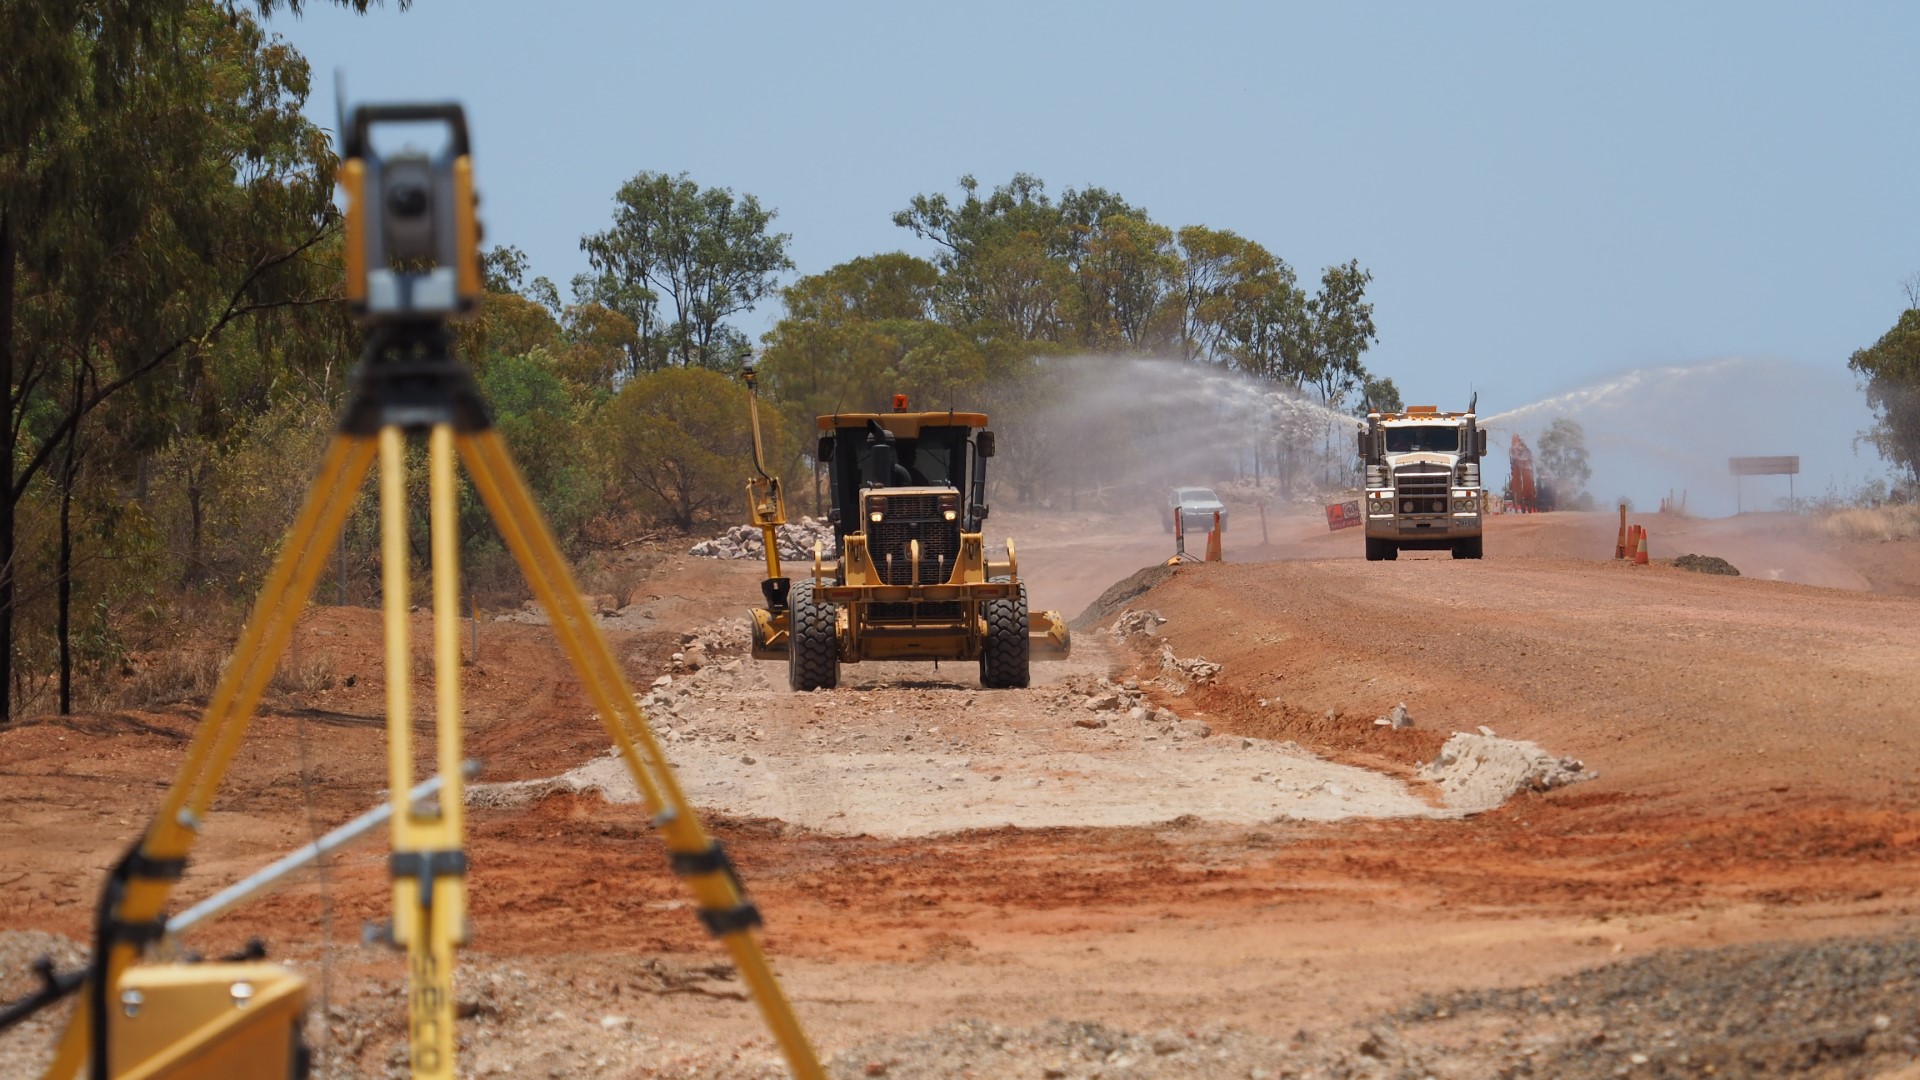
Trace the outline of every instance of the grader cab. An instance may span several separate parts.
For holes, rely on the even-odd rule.
[[[782,574],[775,535],[786,514],[778,483],[759,460],[757,410],[754,417],[758,474],[748,485],[752,522],[762,529],[768,548],[767,607],[753,609],[752,653],[757,659],[787,660],[793,690],[836,687],[841,664],[875,660],[976,661],[983,687],[1027,687],[1030,661],[1065,658],[1071,645],[1065,619],[1056,611],[1031,614],[1012,539],[1007,540],[1004,560],[990,558],[984,534],[986,461],[994,455],[994,438],[982,413],[908,411],[905,396],[896,396],[893,412],[819,416],[818,460],[827,465],[835,549],[817,544],[809,566],[795,579]]]

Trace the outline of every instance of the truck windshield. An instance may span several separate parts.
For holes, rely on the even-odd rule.
[[[1386,441],[1386,452],[1391,454],[1426,451],[1450,453],[1457,452],[1459,447],[1459,429],[1457,425],[1388,426],[1385,431]]]

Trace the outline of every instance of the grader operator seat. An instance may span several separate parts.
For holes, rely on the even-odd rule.
[[[865,487],[910,486],[917,483],[924,484],[925,480],[916,478],[908,463],[902,461],[902,448],[893,434],[880,425],[877,420],[868,420],[866,441],[868,452]],[[903,448],[911,456],[913,448],[911,441]]]

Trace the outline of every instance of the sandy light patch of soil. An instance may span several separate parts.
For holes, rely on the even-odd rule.
[[[927,663],[847,667],[847,685],[839,690],[790,695],[777,665],[761,663],[737,672],[709,667],[656,690],[651,700],[670,711],[660,724],[670,761],[694,804],[731,816],[774,819],[831,835],[922,836],[975,829],[1142,826],[1184,818],[1250,825],[1278,820],[1331,821],[1349,818],[1443,816],[1450,813],[1411,791],[1401,779],[1323,760],[1294,744],[1239,737],[1211,737],[1206,723],[1134,704],[1123,687],[1100,685],[1109,657],[1101,636],[1083,635],[1074,661],[1036,665],[1036,686],[1023,690],[981,690]],[[557,791],[594,792],[617,804],[639,798],[621,760],[606,755],[549,780],[477,787],[473,798],[490,806],[522,803]]]

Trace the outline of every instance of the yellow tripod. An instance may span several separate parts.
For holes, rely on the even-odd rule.
[[[135,848],[115,868],[102,898],[93,964],[47,1077],[71,1080],[85,1063],[95,1079],[280,1075],[239,1059],[239,1023],[252,1022],[254,1040],[286,1061],[288,1028],[297,1025],[300,987],[291,975],[275,983],[272,965],[181,965],[189,970],[235,968],[217,973],[220,1024],[204,1020],[202,1005],[167,997],[166,979],[141,982],[134,963],[162,924],[162,910],[232,759],[375,457],[379,457],[393,889],[392,941],[409,953],[410,1067],[415,1078],[455,1076],[453,950],[466,936],[455,462],[457,453],[582,681],[665,843],[673,872],[687,879],[705,927],[724,943],[796,1078],[822,1080],[825,1076],[753,932],[761,922],[723,848],[706,833],[688,803],[529,493],[490,422],[466,366],[452,357],[445,321],[421,320],[374,327],[355,393],[160,810]],[[438,771],[444,784],[437,806],[412,805],[411,688],[404,451],[406,435],[424,432],[428,447]],[[262,1029],[258,1021],[276,1001],[283,1007],[280,1027]],[[151,1031],[170,1016],[194,1033]]]

